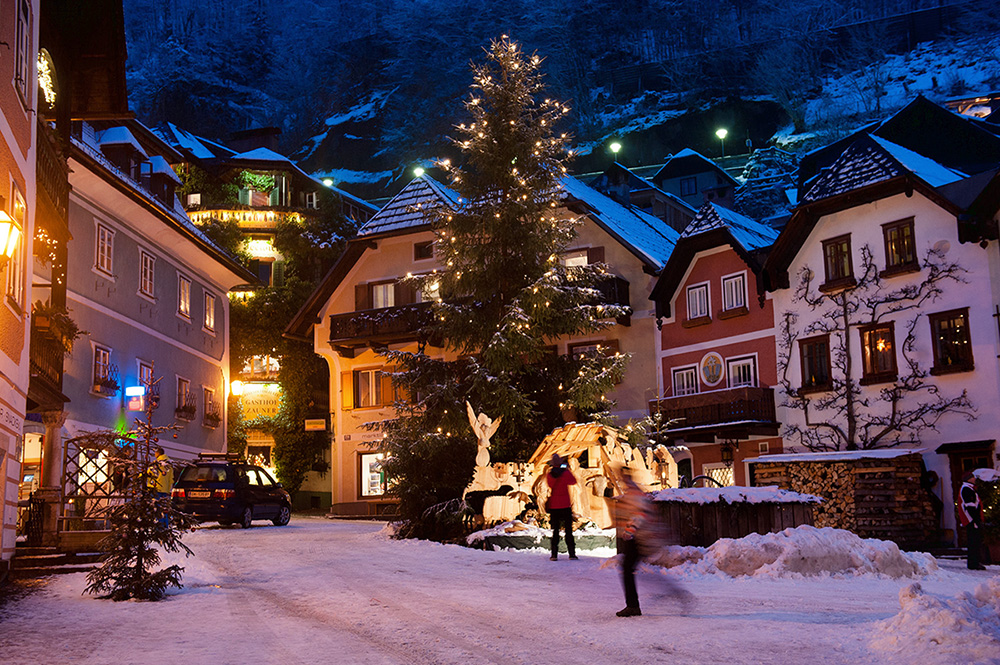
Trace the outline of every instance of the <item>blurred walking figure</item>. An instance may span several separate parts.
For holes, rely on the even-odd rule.
[[[559,532],[561,525],[565,532],[565,539],[570,560],[576,560],[573,524],[572,503],[569,491],[569,487],[576,484],[577,480],[568,467],[567,460],[563,458],[557,453],[553,453],[549,463],[551,468],[546,477],[546,481],[551,491],[550,496],[546,503],[546,509],[549,514],[550,524],[552,531],[550,560],[558,560]]]
[[[626,607],[615,614],[620,617],[641,616],[641,612],[635,580],[635,569],[641,559],[654,557],[665,547],[671,544],[671,535],[665,524],[658,518],[650,498],[633,479],[631,469],[624,467],[620,469],[620,481],[624,488],[623,494],[617,498],[615,514],[616,529],[622,544],[622,578]],[[666,595],[675,596],[687,610],[693,602],[692,594],[670,579],[661,577],[661,583],[667,587]]]
[[[981,500],[976,487],[976,478],[972,472],[968,472],[963,477],[963,482],[960,489],[959,517],[960,525],[967,528],[967,568],[971,570],[986,570],[985,566],[981,562],[980,553],[983,541],[982,530],[983,522]]]

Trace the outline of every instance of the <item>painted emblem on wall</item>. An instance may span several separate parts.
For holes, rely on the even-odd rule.
[[[714,386],[721,382],[723,375],[723,358],[717,353],[711,352],[704,355],[700,362],[700,369],[703,382],[709,386]]]

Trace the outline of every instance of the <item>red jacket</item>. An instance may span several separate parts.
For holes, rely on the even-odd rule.
[[[560,474],[556,476],[551,472],[547,475],[546,480],[551,492],[548,504],[548,510],[572,508],[572,502],[569,493],[569,487],[577,483],[576,479],[568,468],[564,468]]]

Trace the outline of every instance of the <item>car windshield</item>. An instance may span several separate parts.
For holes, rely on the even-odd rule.
[[[209,466],[195,466],[186,468],[183,472],[180,479],[182,481],[209,482],[226,482],[228,478],[227,468],[223,466],[207,465]]]

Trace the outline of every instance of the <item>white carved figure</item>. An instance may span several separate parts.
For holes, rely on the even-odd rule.
[[[494,421],[484,413],[480,413],[477,417],[470,403],[466,402],[468,415],[470,424],[478,440],[478,450],[476,458],[476,467],[487,467],[490,463],[490,455],[489,453],[490,439],[495,433],[503,417],[501,417]]]

